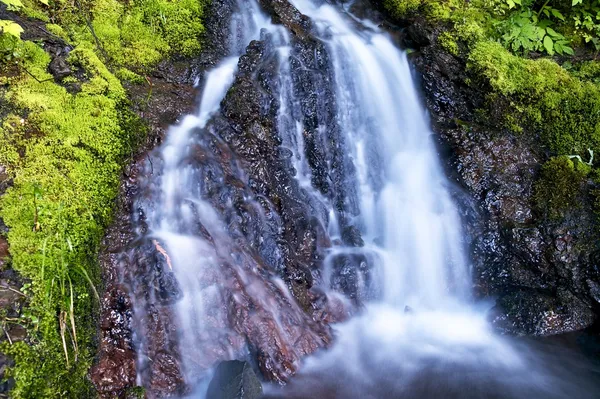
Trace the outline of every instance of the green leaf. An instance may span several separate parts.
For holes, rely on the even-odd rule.
[[[39,2],[47,6],[49,6],[49,4],[48,0],[38,0]]]
[[[562,48],[563,52],[570,55],[574,55],[574,50],[569,46],[564,45]]]
[[[554,49],[559,55],[563,55],[564,51],[564,49],[561,43],[559,42],[555,42],[554,45]]]
[[[21,0],[0,0],[0,1],[8,6],[8,10],[17,10],[22,7],[23,7],[23,4]]]
[[[547,27],[546,30],[547,34],[555,38],[562,38],[563,36],[552,29],[553,28]]]
[[[574,6],[583,2],[583,0],[572,0],[572,6]]]
[[[18,24],[12,21],[8,20],[0,20],[0,32],[11,35],[15,37],[20,38],[20,34],[24,31],[22,27]]]
[[[550,36],[546,35],[544,38],[543,43],[544,47],[548,53],[548,54],[553,55],[554,53],[554,43]]]
[[[551,11],[552,15],[557,18],[563,21],[565,21],[565,19],[563,15],[561,14],[559,10],[552,8]]]

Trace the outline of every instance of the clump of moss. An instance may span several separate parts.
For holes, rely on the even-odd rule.
[[[600,83],[600,62],[596,61],[586,61],[578,65],[578,69],[574,71],[574,75],[581,79],[592,81],[597,84]]]
[[[137,386],[135,387],[129,388],[126,393],[126,399],[141,399],[145,398],[145,390],[143,387]]]
[[[536,181],[534,189],[534,198],[537,209],[540,214],[551,219],[558,219],[564,216],[565,212],[578,206],[578,201],[581,196],[582,185],[586,177],[590,171],[590,167],[578,161],[574,162],[566,156],[552,158],[543,165],[539,179]]]
[[[457,56],[459,55],[459,47],[457,41],[452,33],[446,31],[438,36],[438,41],[441,46],[447,51],[451,54]]]
[[[95,0],[80,3],[82,7],[70,6],[72,13],[68,14],[61,10],[56,16],[61,19],[74,44],[87,43],[94,46],[111,64],[125,68],[140,70],[151,67],[164,57],[175,53],[190,57],[201,49],[200,38],[204,30],[202,23],[203,9],[203,2],[198,0],[137,0],[126,3],[115,0]]]
[[[424,1],[420,0],[384,0],[383,4],[385,8],[394,18],[401,19],[409,17],[415,14],[422,5]]]
[[[588,148],[597,152],[600,148],[600,88],[593,83],[578,79],[554,62],[548,59],[530,60],[513,55],[496,42],[488,41],[480,41],[472,50],[469,56],[469,66],[472,71],[489,83],[491,90],[491,97],[500,96],[511,105],[506,113],[521,121],[520,125],[531,133],[539,132],[545,146],[549,150],[558,155],[587,155]]]
[[[17,381],[10,397],[76,398],[93,396],[86,374],[93,357],[94,314],[98,311],[95,287],[99,280],[99,270],[95,258],[103,231],[111,219],[113,201],[117,193],[121,164],[143,132],[142,124],[128,109],[126,93],[120,82],[99,58],[92,48],[83,43],[72,51],[68,61],[85,71],[78,93],[72,93],[56,82],[48,72],[50,57],[39,44],[28,41],[18,41],[21,73],[9,78],[4,96],[11,112],[3,118],[0,128],[0,162],[9,168],[14,184],[0,199],[0,216],[9,228],[8,239],[11,251],[13,268],[31,283],[29,294],[29,307],[22,323],[28,326],[28,343],[2,344],[2,351],[15,359],[16,365],[7,373]]]

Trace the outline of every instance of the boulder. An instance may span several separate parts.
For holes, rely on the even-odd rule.
[[[262,385],[248,362],[236,360],[231,361],[220,362],[216,369],[207,391],[207,398],[214,399],[256,399],[262,396]]]

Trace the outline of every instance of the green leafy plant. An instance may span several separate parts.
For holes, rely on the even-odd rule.
[[[585,43],[590,43],[594,46],[596,50],[600,50],[600,2],[596,0],[592,1],[573,0],[573,19],[576,32],[584,39]]]
[[[21,42],[20,36],[23,31],[23,28],[15,22],[8,20],[0,20],[0,65],[11,61],[20,57],[19,46]]]
[[[566,19],[558,9],[551,7],[546,4],[536,13],[530,8],[525,6],[518,12],[511,14],[509,18],[497,23],[501,36],[502,44],[516,52],[527,52],[536,51],[545,52],[552,56],[556,53],[562,55],[567,54],[572,55],[575,53],[570,45],[570,41],[564,36],[552,28],[554,22],[551,18],[563,21]],[[544,15],[548,18],[539,19]]]

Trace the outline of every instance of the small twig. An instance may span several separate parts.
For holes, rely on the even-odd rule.
[[[9,286],[6,286],[2,285],[0,289],[0,291],[4,289],[5,290],[9,290],[18,294],[22,296],[27,297],[25,294]]]
[[[61,310],[59,318],[60,334],[63,346],[63,348],[65,355],[67,367],[69,367],[69,359],[66,341],[65,336],[66,331],[67,333],[66,322],[66,312]]]
[[[146,101],[146,106],[148,106],[153,92],[153,85],[149,77],[147,76],[145,76],[145,80],[146,80],[150,87],[150,89],[147,96]]]
[[[546,1],[539,11],[538,12],[537,14],[538,20],[541,15],[541,14],[548,4],[550,0],[546,0]]]
[[[47,79],[41,80],[39,79],[28,70],[27,69],[27,68],[22,65],[21,64],[21,68],[23,68],[27,73],[28,74],[33,78],[39,83],[42,83],[54,80],[54,78],[52,77]]]
[[[39,227],[38,211],[36,197],[36,191],[34,187],[33,199],[34,205],[34,220],[33,231],[36,232],[40,230]]]
[[[153,243],[158,251],[159,252],[164,256],[167,262],[169,269],[172,270],[172,264],[170,258],[165,249],[161,246],[157,240],[153,240]]]
[[[96,34],[92,24],[86,13],[78,0],[74,0],[77,7],[81,12],[85,20],[86,24],[94,39],[97,47],[102,54],[105,59],[105,61],[108,66],[109,60],[109,58],[107,53],[105,50]]]

